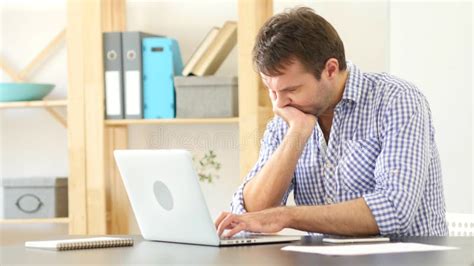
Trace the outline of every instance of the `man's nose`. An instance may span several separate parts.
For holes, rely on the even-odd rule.
[[[282,108],[288,105],[290,101],[289,98],[277,93],[276,105],[278,108]]]

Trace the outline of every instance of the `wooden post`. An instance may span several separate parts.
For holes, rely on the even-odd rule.
[[[128,146],[128,130],[127,126],[118,126],[116,127],[108,127],[105,131],[105,143],[106,143],[104,167],[107,184],[106,196],[107,204],[107,232],[110,234],[128,234],[130,226],[129,223],[129,216],[132,214],[131,207],[113,156],[114,149],[126,149]],[[126,5],[125,0],[103,0],[102,25],[103,32],[110,31],[126,31]]]
[[[69,200],[69,234],[88,234],[87,209],[86,167],[85,128],[85,101],[84,78],[84,56],[86,52],[82,44],[84,35],[83,24],[85,8],[81,3],[77,1],[69,0],[67,6],[67,34],[66,38],[68,73],[68,111],[67,115],[68,119],[68,142],[69,164],[68,194]]]
[[[68,116],[69,126],[68,130],[70,166],[70,232],[74,234],[108,234],[107,209],[107,199],[111,197],[106,193],[112,191],[106,187],[111,184],[108,178],[108,166],[109,156],[107,143],[108,135],[105,131],[104,108],[103,51],[102,36],[103,30],[124,30],[125,24],[125,5],[124,0],[68,0],[68,27],[67,31],[69,100]],[[121,133],[122,138],[126,139],[126,134]]]
[[[84,29],[82,37],[82,44],[85,51],[84,62],[84,84],[85,96],[86,150],[87,212],[88,234],[107,234],[106,209],[106,181],[104,161],[105,157],[104,113],[104,80],[102,33],[102,9],[107,7],[102,5],[102,1],[98,0],[89,0],[84,2],[85,12],[83,15],[84,19],[83,23]]]
[[[112,126],[106,128],[106,140],[107,144],[106,153],[106,164],[108,180],[107,189],[107,216],[108,220],[107,227],[107,232],[110,234],[128,234],[131,226],[137,226],[135,225],[130,225],[130,217],[133,213],[131,207],[128,196],[116,165],[113,155],[113,151],[116,149],[127,149],[128,145],[128,126]]]
[[[273,5],[272,0],[239,0],[238,45],[239,52],[238,59],[239,91],[239,115],[240,119],[239,123],[240,135],[240,176],[245,176],[257,160],[260,146],[260,139],[265,129],[266,123],[273,116],[271,102],[268,97],[268,94],[261,81],[259,75],[254,69],[252,59],[252,51],[258,31],[263,24],[273,13]]]

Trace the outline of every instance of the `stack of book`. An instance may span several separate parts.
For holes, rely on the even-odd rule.
[[[227,21],[221,28],[217,27],[212,28],[201,42],[186,64],[182,72],[182,76],[190,76],[188,75],[200,76],[213,75],[237,43],[237,23],[234,21]]]

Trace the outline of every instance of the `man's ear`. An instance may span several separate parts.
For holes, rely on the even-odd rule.
[[[338,73],[339,71],[339,65],[338,60],[334,58],[331,58],[326,61],[324,72],[325,71],[329,80],[330,79],[334,78]]]

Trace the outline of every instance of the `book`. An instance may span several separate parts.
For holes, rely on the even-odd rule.
[[[103,248],[118,247],[133,246],[134,242],[132,238],[103,237],[95,237],[93,238],[71,239],[62,240],[42,241],[29,241],[25,242],[25,247],[30,248],[35,248],[55,250],[59,251],[70,250],[82,249]]]
[[[214,27],[210,29],[210,30],[195,50],[186,64],[182,72],[182,76],[187,76],[191,74],[198,61],[204,53],[214,40],[218,33],[220,29],[219,27]]]
[[[192,74],[197,76],[212,75],[214,74],[236,44],[237,42],[237,22],[233,21],[227,21],[222,27],[213,41],[198,61],[193,69]]]

